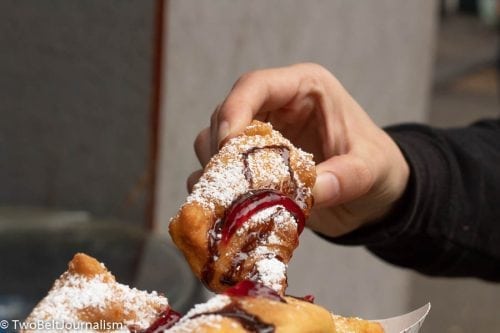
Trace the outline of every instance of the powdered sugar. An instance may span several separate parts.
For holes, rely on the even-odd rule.
[[[277,236],[275,232],[271,232],[271,233],[267,239],[267,243],[270,245],[276,245],[281,243],[281,239]]]
[[[245,223],[236,231],[236,235],[240,236],[244,235],[248,230],[252,226],[256,224],[268,223],[272,220],[276,228],[288,228],[292,224],[296,229],[297,223],[295,219],[292,214],[288,211],[281,205],[277,205],[262,210],[256,213]],[[274,238],[272,240],[276,243],[278,239]],[[275,237],[277,236],[274,234]]]
[[[216,295],[205,303],[195,305],[175,326],[165,331],[166,332],[173,333],[196,332],[196,329],[202,325],[217,328],[223,317],[219,315],[208,313],[214,312],[223,308],[231,302],[230,297],[225,295]],[[202,316],[196,317],[196,315],[207,314]]]
[[[273,186],[265,183],[274,184],[279,184],[285,180],[290,178],[290,173],[289,168],[278,151],[268,150],[258,150],[248,156],[248,163],[253,179],[260,183],[259,186]]]
[[[176,325],[171,328],[164,331],[164,333],[192,333],[197,332],[201,327],[208,328],[212,328],[216,331],[219,331],[221,327],[220,323],[224,317],[220,315],[209,314],[211,315],[206,315],[195,318],[187,318],[178,322]]]
[[[192,194],[188,197],[187,202],[198,202],[203,206],[212,210],[215,208],[215,204],[226,207],[228,207],[234,199],[244,193],[248,190],[248,183],[245,178],[243,172],[243,162],[238,160],[234,160],[227,164],[223,164],[219,161],[214,161],[212,167],[208,169],[200,179],[198,183],[194,186]]]
[[[267,256],[273,253],[271,249],[269,247],[265,246],[258,246],[253,252],[254,255],[262,257],[265,256]]]
[[[286,281],[286,265],[277,258],[275,251],[272,247],[273,244],[280,244],[281,240],[276,232],[272,231],[267,239],[262,240],[262,244],[256,247],[249,256],[260,258],[256,262],[257,277],[258,281],[280,293],[283,282]],[[250,227],[253,223],[268,223],[272,218],[273,222],[273,228],[281,229],[282,228],[289,228],[291,224],[297,229],[297,224],[294,217],[281,205],[277,205],[263,210],[257,213],[245,224],[237,231],[238,235],[242,236]]]
[[[244,165],[242,154],[253,148],[274,145],[283,145],[294,151],[298,165],[304,165],[308,163],[311,169],[314,165],[311,155],[295,147],[278,132],[273,130],[269,135],[261,135],[239,136],[233,138],[211,159],[202,176],[187,199],[188,203],[195,202],[212,211],[219,205],[226,209],[238,197],[250,190],[250,185],[244,175]],[[288,167],[280,154],[272,150],[260,150],[248,158],[249,166],[253,175],[260,185],[264,185],[274,188],[279,188],[281,183],[290,176]],[[246,128],[251,129],[257,126],[267,126],[271,128],[269,124],[252,125]],[[300,188],[304,185],[296,176],[295,181]]]
[[[230,297],[226,295],[216,295],[205,303],[195,305],[194,308],[189,311],[185,316],[185,318],[192,317],[199,314],[213,312],[221,309],[225,306],[228,305],[231,301]]]
[[[282,288],[282,283],[286,278],[285,274],[286,270],[286,265],[282,262],[276,258],[264,258],[264,259],[257,261],[256,264],[257,271],[259,272],[259,280],[265,285],[273,289],[278,292],[280,292]]]
[[[132,325],[145,329],[156,319],[159,312],[167,308],[168,300],[154,292],[141,291],[109,280],[110,274],[100,274],[90,278],[80,275],[66,272],[55,282],[54,286],[47,296],[36,306],[26,321],[53,320],[60,323],[72,323],[81,322],[81,311],[91,309],[96,312],[105,311],[110,304],[120,304],[126,317],[123,321],[124,326]]]

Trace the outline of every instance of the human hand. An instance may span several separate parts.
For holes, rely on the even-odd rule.
[[[306,151],[314,154],[318,176],[314,187],[315,209],[307,224],[310,228],[323,234],[334,237],[347,233],[365,224],[376,221],[388,213],[405,190],[409,174],[409,168],[400,150],[391,138],[375,124],[330,72],[317,64],[299,64],[288,67],[262,70],[246,73],[235,83],[225,100],[213,113],[210,126],[201,131],[195,141],[195,151],[203,167],[226,140],[240,133],[254,119],[271,122],[274,128],[279,131],[294,144]],[[198,170],[188,178],[188,188],[192,187],[202,173]]]

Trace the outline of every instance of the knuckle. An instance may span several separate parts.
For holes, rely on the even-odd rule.
[[[313,82],[318,83],[325,84],[323,83],[329,82],[334,83],[336,86],[339,83],[337,79],[330,70],[329,70],[321,65],[314,63],[303,63],[305,64],[300,64],[304,66],[309,74],[308,77],[310,77]]]
[[[207,140],[207,133],[208,129],[206,128],[199,132],[195,139],[193,144],[195,149],[195,150],[199,150],[202,146],[204,141]]]
[[[330,71],[326,69],[326,68],[319,64],[311,62],[308,62],[304,63],[298,64],[298,66],[303,67],[309,72],[315,75],[322,76],[327,75],[331,75]]]
[[[236,81],[234,86],[237,86],[243,84],[241,83],[246,83],[250,81],[252,81],[257,77],[259,76],[259,71],[250,71],[241,75]]]
[[[374,185],[375,181],[375,176],[372,170],[366,162],[359,158],[354,161],[353,170],[354,176],[357,181],[360,192],[364,194],[369,192]]]

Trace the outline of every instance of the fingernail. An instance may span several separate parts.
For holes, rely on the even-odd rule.
[[[226,121],[222,121],[219,126],[218,130],[217,139],[218,137],[217,143],[218,141],[218,148],[220,149],[225,142],[226,137],[229,135],[230,131],[230,127],[228,122]]]
[[[318,175],[316,181],[313,191],[315,201],[315,205],[322,206],[333,204],[340,195],[340,188],[339,181],[337,177],[334,173],[330,172],[323,172]]]

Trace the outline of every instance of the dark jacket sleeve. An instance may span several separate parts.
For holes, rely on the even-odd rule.
[[[389,127],[385,130],[398,144],[410,166],[411,173],[406,191],[394,210],[383,221],[330,240],[339,244],[366,245],[369,250],[384,260],[397,265],[412,268],[429,275],[452,276],[473,276],[494,281],[500,281],[500,119],[479,122],[465,128],[449,129],[437,129],[422,125],[412,124]]]

